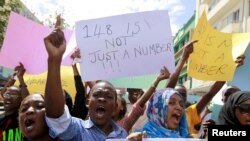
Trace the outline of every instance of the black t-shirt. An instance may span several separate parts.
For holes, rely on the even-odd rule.
[[[3,141],[22,141],[22,137],[21,132],[19,128],[18,121],[18,114],[16,111],[16,113],[6,116],[0,118],[0,140]]]

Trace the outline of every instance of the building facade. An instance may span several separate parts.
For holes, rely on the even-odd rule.
[[[217,30],[222,32],[231,33],[237,33],[250,32],[250,0],[197,0],[196,3],[196,14],[195,25],[197,24],[200,16],[202,15],[203,11],[205,11],[207,15],[207,19],[210,24],[211,25]],[[210,88],[213,83],[214,82],[208,81],[204,81],[192,79],[193,91],[193,93],[197,93],[197,94],[201,95],[207,92]]]
[[[196,17],[199,17],[200,17],[203,11],[206,11],[208,20],[211,25],[216,29],[222,32],[232,33],[243,32],[249,32],[250,30],[250,1],[248,0],[197,0],[196,7]],[[196,25],[198,21],[198,18],[196,20]]]
[[[178,32],[174,38],[174,43],[175,57],[176,59],[175,64],[177,64],[182,54],[183,50],[183,45],[188,42],[191,38],[193,30],[198,22],[200,16],[201,16],[204,10],[207,14],[208,22],[217,30],[228,33],[235,33],[250,32],[250,0],[238,0],[240,1],[234,0],[196,0],[196,12],[188,21]],[[205,81],[193,79],[188,77],[187,70],[187,65],[185,64],[183,68],[179,77],[179,83],[182,84],[187,88],[192,89],[192,93],[199,94],[197,95],[202,95],[207,92],[213,83],[213,82],[209,81]]]
[[[183,52],[183,46],[188,42],[192,39],[191,38],[195,25],[195,12],[193,15],[187,22],[176,34],[173,40],[174,44],[175,62],[175,64],[176,66],[181,57]],[[185,64],[182,69],[178,80],[178,83],[183,85],[187,88],[192,88],[192,79],[188,77],[187,70],[187,64]]]

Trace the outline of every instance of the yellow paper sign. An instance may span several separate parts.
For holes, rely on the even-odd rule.
[[[198,40],[198,43],[194,44],[194,50],[192,54],[190,55],[188,65],[188,73],[191,77],[202,80],[206,80],[225,81],[232,80],[236,65],[234,62],[232,55],[232,34],[228,33],[223,33],[216,30],[212,28],[210,24],[208,23],[205,12],[204,12],[200,19],[193,35],[192,40]]]
[[[233,58],[235,61],[237,57],[244,54],[245,51],[248,46],[248,45],[250,42],[250,33],[233,33],[232,36],[232,46],[233,44],[232,52]]]
[[[41,92],[43,95],[45,91],[46,80],[47,78],[47,73],[48,72],[37,75],[31,75],[25,74],[24,77],[25,83],[26,83],[31,94],[37,92]],[[64,89],[69,93],[72,98],[73,102],[74,101],[75,95],[76,93],[74,81],[74,77],[72,67],[61,67],[61,76],[63,89]],[[20,82],[16,82],[18,83]],[[18,85],[20,84],[16,84]]]

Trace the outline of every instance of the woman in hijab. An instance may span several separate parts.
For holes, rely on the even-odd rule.
[[[239,91],[229,97],[227,101],[223,106],[219,114],[219,124],[224,125],[250,125],[250,92],[248,91]]]
[[[163,91],[157,91],[150,99],[148,106],[147,113],[148,121],[144,126],[143,131],[146,131],[148,139],[149,138],[185,138],[190,137],[188,133],[188,127],[185,114],[185,104],[183,99],[181,95],[175,90],[171,88],[168,88]]]

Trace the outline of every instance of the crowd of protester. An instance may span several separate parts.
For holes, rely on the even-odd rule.
[[[182,85],[176,84],[183,66],[193,51],[193,46],[197,41],[193,41],[184,46],[183,54],[177,65],[174,73],[170,74],[167,68],[163,66],[159,74],[146,91],[138,88],[128,88],[128,104],[123,95],[119,94],[114,86],[106,80],[98,80],[94,82],[82,82],[80,74],[77,68],[76,64],[72,64],[74,76],[75,84],[76,93],[74,103],[69,93],[62,88],[60,72],[62,57],[66,48],[66,43],[63,31],[60,28],[60,16],[58,16],[54,32],[43,38],[48,55],[47,63],[48,67],[47,79],[44,93],[29,93],[29,88],[24,81],[25,67],[21,62],[15,69],[15,73],[8,78],[1,89],[0,101],[3,101],[3,111],[0,117],[0,139],[4,141],[14,140],[17,141],[50,141],[54,140],[91,141],[104,141],[107,139],[127,139],[133,141],[138,141],[145,137],[152,138],[207,138],[207,124],[235,125],[249,125],[250,121],[250,92],[242,91],[236,86],[230,86],[223,90],[223,99],[224,104],[218,114],[218,122],[211,120],[210,116],[212,108],[209,105],[212,99],[222,88],[225,82],[221,81],[215,82],[207,93],[203,95],[197,103],[191,105],[187,100],[187,89]],[[158,90],[157,86],[159,82],[168,78],[165,89]],[[72,59],[81,58],[80,51],[77,48],[71,56]],[[237,57],[237,66],[243,65],[244,56]],[[19,87],[15,85],[16,77],[20,83]],[[143,126],[137,126],[139,121]],[[91,91],[86,91],[88,86]]]

